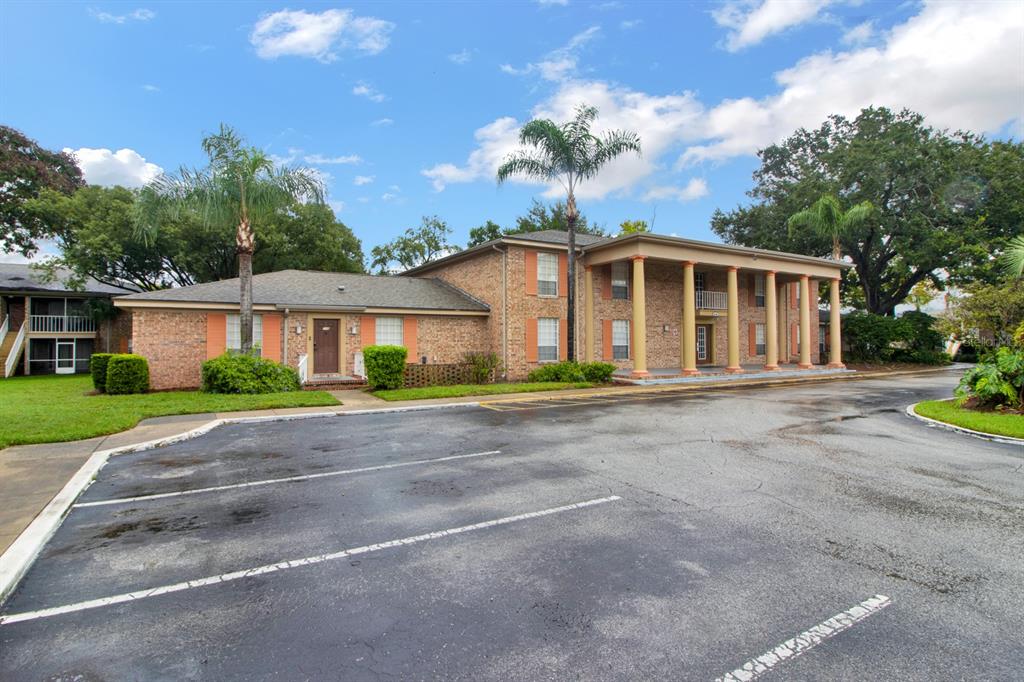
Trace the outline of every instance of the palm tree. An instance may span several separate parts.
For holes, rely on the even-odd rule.
[[[218,133],[204,137],[202,147],[209,159],[209,166],[202,170],[181,168],[177,175],[162,174],[140,190],[136,216],[137,228],[141,236],[148,240],[154,239],[163,221],[177,218],[183,213],[195,213],[208,225],[236,224],[236,241],[240,287],[240,332],[242,353],[252,349],[252,258],[255,246],[255,229],[264,219],[297,203],[306,202],[323,203],[325,193],[322,181],[313,170],[306,168],[277,167],[265,152],[257,148],[244,146],[243,141],[231,127],[222,124]]]
[[[1019,235],[1010,240],[1006,250],[1001,257],[1005,273],[1011,278],[1016,279],[1024,276],[1024,235]]]
[[[525,124],[520,131],[519,142],[525,147],[508,155],[497,171],[497,181],[499,185],[514,176],[522,176],[547,182],[558,181],[567,192],[566,217],[568,232],[567,350],[569,359],[575,359],[575,226],[578,215],[575,199],[575,189],[584,181],[595,177],[604,165],[626,152],[641,153],[640,138],[635,132],[615,130],[607,132],[600,139],[591,132],[591,125],[598,115],[597,108],[581,105],[576,110],[574,119],[559,125],[547,119],[534,119]]]
[[[809,228],[818,234],[832,239],[833,244],[832,259],[838,261],[842,258],[840,238],[868,220],[874,212],[874,205],[868,201],[863,201],[844,212],[838,199],[830,194],[825,194],[809,208],[799,212],[790,217],[787,223],[791,237],[796,228]]]

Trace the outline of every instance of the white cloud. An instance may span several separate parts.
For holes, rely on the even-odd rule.
[[[366,83],[360,81],[352,90],[352,94],[365,97],[371,101],[379,103],[385,101],[387,97]]]
[[[800,127],[817,128],[832,112],[854,117],[862,108],[873,105],[898,109],[906,107],[924,114],[930,125],[983,132],[999,131],[1010,121],[1024,126],[1019,97],[1024,90],[1020,36],[1024,28],[1024,6],[1011,3],[964,4],[928,3],[914,16],[882,36],[879,45],[839,53],[823,52],[806,58],[775,75],[779,90],[770,96],[722,101],[709,108],[689,92],[656,95],[599,81],[568,79],[559,82],[554,92],[531,109],[529,118],[571,119],[575,107],[584,102],[599,108],[596,133],[611,128],[634,130],[641,136],[643,158],[627,155],[614,161],[597,177],[581,186],[580,198],[597,198],[629,192],[640,186],[659,188],[670,184],[656,179],[678,154],[677,168],[703,161],[723,161],[736,156],[754,154],[761,147],[780,141]],[[447,160],[420,171],[439,192],[450,184],[480,181],[495,183],[495,171],[509,153],[518,148],[518,131],[523,121],[505,115],[474,131],[475,145],[461,165]],[[561,193],[560,185],[546,187],[548,197]],[[691,193],[701,186],[690,183]]]
[[[328,200],[327,204],[333,211],[337,215],[342,213],[345,207],[345,203],[343,201],[335,200]]]
[[[857,46],[869,41],[874,34],[873,21],[869,20],[861,23],[849,30],[845,32],[840,41],[845,45],[850,45]]]
[[[587,29],[573,36],[566,45],[552,51],[539,61],[527,64],[523,67],[514,67],[509,64],[504,64],[500,66],[502,72],[512,75],[528,75],[536,73],[546,80],[553,81],[563,81],[573,76],[576,72],[580,50],[600,34],[600,26],[592,26]]]
[[[107,12],[98,11],[90,8],[89,13],[96,19],[102,23],[112,23],[122,25],[130,21],[137,21],[144,22],[149,21],[156,17],[156,13],[148,9],[142,8],[137,9],[129,13],[121,15],[117,15]]]
[[[630,30],[639,26],[643,23],[643,19],[634,19],[632,20],[625,20],[621,21],[619,25],[622,30]]]
[[[390,41],[390,34],[395,26],[392,22],[371,17],[356,17],[350,9],[329,9],[319,13],[296,10],[283,10],[262,16],[257,22],[250,36],[250,42],[256,49],[257,55],[266,60],[284,56],[310,57],[326,64],[337,60],[339,52],[349,50],[371,55],[377,54],[386,49]]]
[[[143,84],[142,89],[148,92],[154,92],[152,93],[160,92],[161,89],[157,86],[150,84]]]
[[[382,118],[371,122],[371,126],[377,127],[381,127],[393,125],[394,123],[393,119],[389,118]]]
[[[398,193],[387,192],[380,196],[383,201],[392,201],[398,199],[399,197]]]
[[[760,4],[747,0],[731,0],[712,12],[712,16],[718,25],[731,29],[726,39],[725,46],[728,51],[735,52],[759,43],[770,36],[814,19],[824,7],[830,4],[833,0],[764,0]]]
[[[134,150],[125,148],[115,152],[105,148],[96,149],[84,147],[74,150],[65,147],[64,151],[74,155],[87,183],[92,185],[136,187],[141,187],[161,174],[163,170],[160,166],[149,162]]]
[[[468,49],[462,49],[461,51],[447,55],[448,60],[458,65],[463,65],[469,63],[472,58],[472,52]]]
[[[316,165],[332,165],[357,164],[362,162],[362,158],[356,154],[331,157],[328,157],[321,154],[312,154],[303,156],[303,159],[306,163]]]
[[[536,4],[537,4],[543,7],[556,6],[568,6],[568,0],[535,0]]]
[[[652,201],[664,199],[671,199],[683,202],[695,200],[708,195],[709,191],[706,181],[700,178],[692,178],[684,187],[664,186],[656,186],[651,188],[644,196],[644,201]]]
[[[561,121],[570,119],[581,101],[597,107],[600,113],[595,131],[598,135],[609,129],[635,130],[641,137],[643,157],[628,154],[610,163],[600,175],[582,185],[577,194],[582,198],[602,198],[610,193],[625,191],[657,170],[657,159],[684,140],[696,140],[695,133],[700,127],[702,108],[691,93],[656,96],[601,82],[568,81],[562,84],[556,93],[533,109],[531,117]],[[449,184],[483,180],[494,181],[496,171],[508,154],[519,148],[518,134],[521,123],[511,117],[502,117],[476,131],[477,147],[471,153],[463,166],[443,162],[421,172],[430,179],[436,191],[442,191]],[[553,196],[561,191],[560,185],[549,186],[546,194]]]
[[[361,186],[373,183],[375,179],[375,176],[365,176],[359,175],[354,178],[353,183],[356,186]]]
[[[774,75],[781,91],[768,97],[725,100],[708,112],[705,133],[710,142],[687,149],[680,161],[681,165],[704,160],[719,160],[752,152],[782,139],[800,127],[816,128],[832,113],[854,116],[868,105],[910,109],[924,114],[931,125],[982,132],[997,131],[1010,122],[1023,123],[1020,92],[1024,91],[1024,71],[1021,66],[1021,35],[1024,30],[1024,5],[1017,3],[961,3],[927,2],[919,13],[886,33],[881,45],[837,53],[823,52],[805,58],[792,67]]]

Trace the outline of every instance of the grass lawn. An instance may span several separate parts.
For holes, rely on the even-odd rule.
[[[387,401],[396,401],[441,398],[454,398],[468,396],[480,396],[511,393],[548,391],[555,390],[593,387],[594,384],[584,382],[576,383],[548,382],[538,382],[536,383],[504,383],[473,385],[455,385],[397,389],[376,391],[372,394]]]
[[[144,418],[171,415],[277,408],[335,405],[339,402],[325,391],[303,391],[257,395],[230,395],[208,394],[195,391],[163,392],[135,395],[85,395],[94,389],[89,375],[51,376],[0,378],[0,448],[21,444],[71,441],[119,432],[131,428]]]
[[[1020,438],[1024,438],[1024,416],[1012,414],[1003,414],[993,411],[980,411],[954,407],[953,400],[943,400],[939,401],[928,401],[918,404],[915,409],[919,415],[958,426],[986,433]]]

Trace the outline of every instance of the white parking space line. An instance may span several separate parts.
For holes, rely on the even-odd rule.
[[[82,508],[138,502],[238,489],[310,480],[406,467],[447,462],[465,459],[496,455],[500,454],[500,450],[482,452],[394,463],[311,474],[298,475],[280,478],[268,479],[172,492],[76,503],[72,508]]]
[[[482,522],[339,551],[331,553],[280,562],[204,578],[50,608],[0,616],[0,625],[5,625],[44,618],[118,604],[182,591],[321,563],[396,547],[411,545],[474,531],[481,530],[585,508],[619,500],[619,496],[612,495],[557,507],[500,518]]]
[[[889,597],[882,595],[876,595],[857,605],[830,618],[790,639],[758,657],[749,660],[738,668],[716,679],[716,682],[747,682],[758,678],[771,671],[782,662],[798,657],[823,642],[850,628],[855,624],[876,613],[892,603]]]

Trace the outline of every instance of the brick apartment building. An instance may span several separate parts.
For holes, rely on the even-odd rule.
[[[565,232],[545,231],[504,237],[457,253],[393,277],[288,270],[254,276],[255,340],[264,356],[288,362],[308,381],[362,375],[362,347],[393,342],[409,347],[409,362],[436,364],[458,363],[468,351],[490,351],[500,355],[507,379],[518,380],[543,363],[567,358],[567,240]],[[818,291],[823,282],[830,286],[831,314],[827,347],[831,366],[840,367],[838,281],[846,265],[814,257],[696,241],[647,233],[608,238],[578,235],[576,351],[579,360],[607,360],[636,377],[646,376],[653,368],[690,376],[705,371],[741,372],[752,365],[771,370],[787,366],[806,369],[824,361],[819,341]],[[114,305],[132,312],[133,351],[149,358],[154,389],[198,386],[202,361],[238,346],[238,279],[180,288],[118,297]]]

